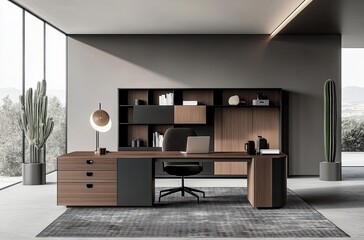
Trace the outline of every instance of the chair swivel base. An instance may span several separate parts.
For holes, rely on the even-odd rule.
[[[197,198],[197,202],[199,203],[199,197],[195,192],[201,193],[203,194],[203,198],[205,198],[205,192],[204,192],[200,190],[183,186],[181,187],[168,189],[162,190],[160,192],[159,201],[160,203],[161,198],[168,195],[178,192],[181,192],[183,197],[185,194],[183,193],[188,193],[193,196]],[[163,193],[164,192],[166,193]]]

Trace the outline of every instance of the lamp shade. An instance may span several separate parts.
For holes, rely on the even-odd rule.
[[[91,114],[90,119],[90,123],[94,130],[98,131],[99,132],[106,132],[110,130],[112,125],[112,122],[107,112],[103,110],[97,110]]]

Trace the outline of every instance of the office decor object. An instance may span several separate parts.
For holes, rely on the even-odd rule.
[[[153,135],[153,147],[157,147],[158,148],[163,146],[164,136],[162,133],[158,132],[154,132]]]
[[[238,95],[233,95],[235,96],[231,96],[228,101],[229,105],[238,105],[240,103],[240,99]]]
[[[278,149],[261,149],[260,152],[261,155],[265,155],[276,154],[280,154],[280,150]]]
[[[159,105],[174,105],[174,102],[173,93],[165,93],[167,94],[160,95],[159,98]]]
[[[139,99],[135,99],[134,104],[135,105],[142,105],[143,104],[143,100]]]
[[[244,148],[244,150],[248,151],[247,152],[247,154],[252,155],[256,154],[255,143],[254,141],[247,141],[249,142],[245,143]]]
[[[269,106],[269,100],[265,100],[253,99],[252,101],[252,105],[257,106]]]
[[[260,153],[262,149],[268,149],[268,144],[267,139],[263,138],[262,136],[258,136],[257,143],[257,151],[258,155]]]
[[[173,127],[192,127],[197,134],[211,137],[211,151],[244,151],[244,144],[254,136],[262,135],[269,140],[269,147],[279,149],[283,152],[288,152],[288,113],[286,92],[278,88],[176,88],[140,89],[118,88],[118,151],[134,150],[161,151],[161,147],[153,144],[153,133],[158,132],[163,135],[167,129]],[[203,162],[204,171],[194,177],[239,177],[247,175],[247,164],[243,162]],[[159,106],[159,96],[169,93],[173,93],[174,106]],[[257,97],[257,92],[261,93],[262,97],[269,99],[269,106],[253,106],[251,101]],[[159,177],[172,177],[163,171],[162,163],[156,163],[155,168],[155,174]],[[137,138],[143,140],[143,147],[137,149],[131,148],[133,139]],[[229,98],[235,95],[239,96],[240,104],[232,106],[228,104]],[[197,101],[199,105],[183,105],[183,101]],[[134,105],[134,99],[140,99],[144,101],[144,105]]]
[[[52,118],[47,116],[48,98],[46,95],[46,81],[42,80],[37,83],[37,87],[33,95],[33,89],[29,88],[26,92],[24,97],[22,94],[19,98],[21,107],[20,111],[20,115],[18,123],[28,142],[29,148],[29,162],[24,162],[22,166],[23,174],[23,185],[38,185],[46,183],[46,170],[44,146],[53,129],[54,123]]]
[[[132,148],[136,147],[136,139],[132,139],[131,142],[131,147],[134,147]]]
[[[107,151],[106,152],[106,148],[98,148],[98,154],[101,155],[105,155]]]
[[[90,124],[92,127],[96,132],[96,147],[95,154],[102,155],[102,152],[104,152],[104,151],[100,151],[99,142],[99,133],[102,132],[106,132],[110,130],[112,126],[112,122],[108,113],[105,111],[101,109],[101,103],[99,103],[99,109],[93,112],[90,116]]]
[[[329,181],[341,181],[341,163],[335,161],[336,148],[337,136],[337,108],[336,89],[335,82],[330,79],[325,82],[324,87],[324,147],[325,161],[320,163],[320,180]]]
[[[183,105],[192,105],[197,106],[198,105],[198,101],[183,101]]]
[[[136,142],[136,147],[142,147],[143,145],[143,141],[139,139],[137,139]]]
[[[200,190],[184,186],[184,178],[187,176],[192,176],[200,173],[203,169],[201,162],[176,162],[178,163],[163,162],[163,170],[169,174],[176,176],[181,177],[181,187],[173,188],[169,189],[161,190],[159,196],[159,203],[161,200],[161,198],[180,191],[183,198],[185,196],[185,192],[197,198],[197,202],[199,203],[199,197],[196,193],[202,193],[205,199],[205,192]],[[194,130],[190,128],[171,128],[166,131],[165,135],[165,139],[163,143],[162,151],[186,151],[188,137],[193,136],[197,136]]]
[[[132,145],[130,146],[134,147],[138,147],[137,148],[143,147],[143,140],[139,139],[132,139]]]
[[[252,100],[252,105],[257,106],[269,106],[269,101],[268,97],[263,94],[263,92],[258,92],[257,94],[257,98]]]

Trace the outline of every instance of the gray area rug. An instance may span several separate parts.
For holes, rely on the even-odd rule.
[[[40,233],[37,237],[154,237],[198,237],[216,238],[220,237],[241,238],[257,238],[322,237],[326,238],[349,237],[346,233],[341,230],[291,191],[289,191],[287,204],[284,208],[276,209],[253,209],[246,198],[246,188],[199,188],[206,192],[206,198],[201,200],[199,205],[193,197],[180,197],[180,193],[163,198],[161,203],[157,203],[154,207],[136,207],[132,208],[116,207],[74,207],[69,209]],[[161,189],[155,189],[157,195]]]

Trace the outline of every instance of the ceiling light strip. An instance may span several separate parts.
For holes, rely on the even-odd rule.
[[[287,25],[304,9],[314,0],[305,0],[287,17],[270,35],[270,39],[274,38],[283,28]]]

